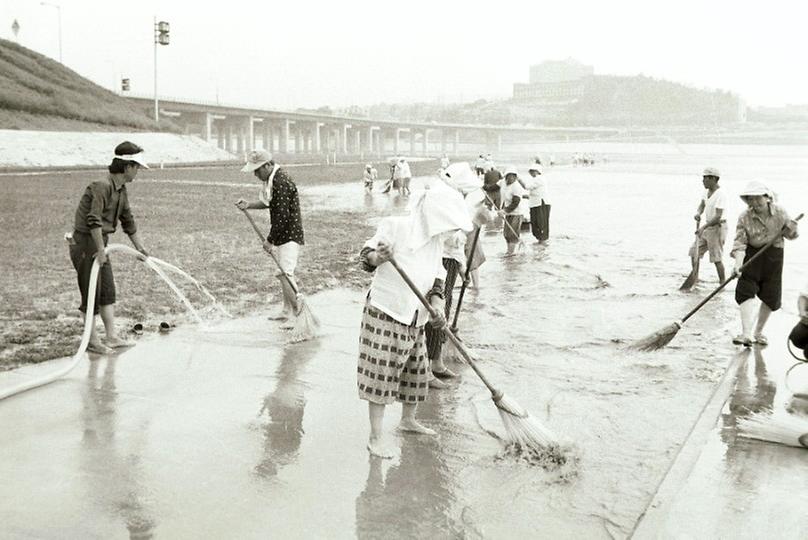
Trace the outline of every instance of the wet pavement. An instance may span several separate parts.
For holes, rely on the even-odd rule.
[[[670,345],[653,353],[630,352],[624,345],[683,315],[716,285],[714,273],[704,262],[701,282],[691,295],[676,291],[685,276],[692,220],[682,227],[682,208],[690,208],[695,190],[683,190],[681,172],[699,164],[668,161],[666,174],[619,164],[587,170],[560,169],[549,172],[553,197],[550,243],[538,245],[527,234],[523,250],[506,259],[500,232],[482,236],[488,259],[481,269],[482,289],[467,293],[459,331],[488,376],[550,428],[575,443],[578,460],[572,475],[543,470],[502,455],[498,415],[482,385],[465,365],[451,364],[462,376],[449,389],[433,392],[418,417],[439,432],[435,438],[394,433],[399,407],[390,407],[384,427],[402,455],[390,461],[369,458],[365,447],[368,431],[367,406],[356,398],[355,371],[362,292],[333,290],[308,299],[323,323],[324,335],[316,341],[286,346],[282,333],[262,313],[248,319],[180,327],[165,336],[155,333],[117,356],[84,361],[67,378],[0,403],[0,498],[0,529],[4,536],[135,537],[437,537],[625,537],[651,529],[651,535],[754,537],[769,520],[780,519],[779,537],[805,537],[803,525],[790,519],[805,508],[805,495],[793,487],[804,475],[805,451],[734,437],[734,421],[747,407],[782,409],[786,398],[780,379],[786,360],[782,342],[794,317],[796,292],[805,281],[808,247],[804,239],[788,245],[783,309],[770,321],[771,346],[757,359],[729,344],[738,322],[731,291],[717,297],[687,323]],[[365,212],[360,218],[375,223],[381,215],[402,211],[399,203],[377,193],[365,197],[358,185],[301,189],[305,209],[341,207]],[[788,162],[779,169],[781,194],[799,209],[807,196]],[[47,364],[0,374],[0,386],[55,368]],[[772,166],[755,156],[729,170],[729,176]],[[754,493],[775,494],[766,504],[750,504]]]

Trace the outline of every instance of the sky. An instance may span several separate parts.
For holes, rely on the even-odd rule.
[[[360,0],[264,2],[237,0],[224,2],[184,1],[50,0],[45,6],[38,0],[0,0],[0,37],[13,40],[12,23],[16,19],[20,26],[17,42],[52,58],[59,59],[58,12],[61,16],[63,62],[78,73],[107,88],[118,90],[121,76],[129,78],[133,94],[152,96],[154,71],[153,18],[171,23],[171,44],[157,50],[158,92],[161,96],[283,109],[419,102],[463,102],[510,97],[514,82],[527,82],[529,65],[572,57],[595,68],[596,75],[645,75],[674,81],[696,87],[729,90],[740,95],[751,107],[808,103],[808,71],[806,67],[808,2],[773,0],[750,7],[736,1],[684,0],[662,2],[629,0],[534,2],[502,0],[495,2],[408,0],[404,2]]]

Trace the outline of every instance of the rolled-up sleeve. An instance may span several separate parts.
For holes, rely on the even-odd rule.
[[[445,285],[443,279],[435,279],[432,288],[427,292],[426,296],[427,300],[431,300],[432,296],[437,296],[442,299],[445,299],[444,295],[444,291]]]
[[[137,232],[137,227],[132,214],[128,199],[128,194],[122,190],[120,203],[122,207],[120,214],[120,220],[122,229],[126,234],[131,236]]]
[[[735,240],[730,254],[734,257],[739,254],[745,256],[748,239],[745,223],[744,214],[741,214],[738,219],[736,226]]]

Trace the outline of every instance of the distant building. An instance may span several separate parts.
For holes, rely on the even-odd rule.
[[[594,75],[594,68],[571,58],[561,61],[547,61],[530,67],[529,74],[529,83],[514,83],[513,100],[543,102],[547,104],[564,104],[573,102],[584,95],[587,81]]]

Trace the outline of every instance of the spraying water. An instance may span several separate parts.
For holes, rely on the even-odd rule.
[[[42,378],[24,383],[10,388],[0,392],[0,400],[4,399],[31,389],[46,385],[66,375],[74,369],[85,355],[94,322],[94,317],[85,317],[84,329],[79,347],[71,362],[62,368]],[[198,323],[203,322],[197,311],[182,292],[159,266],[163,266],[177,273],[186,277],[199,288],[204,289],[194,278],[178,268],[163,261],[149,257],[145,259],[146,265],[154,271],[173,291],[188,309],[191,314]],[[94,313],[95,295],[100,267],[96,258],[91,270],[87,304],[87,313]],[[142,254],[130,247],[119,244],[110,244],[104,250],[108,254],[119,251],[138,258],[143,258]],[[202,291],[216,304],[216,299],[205,290]],[[226,314],[225,310],[219,309]]]

